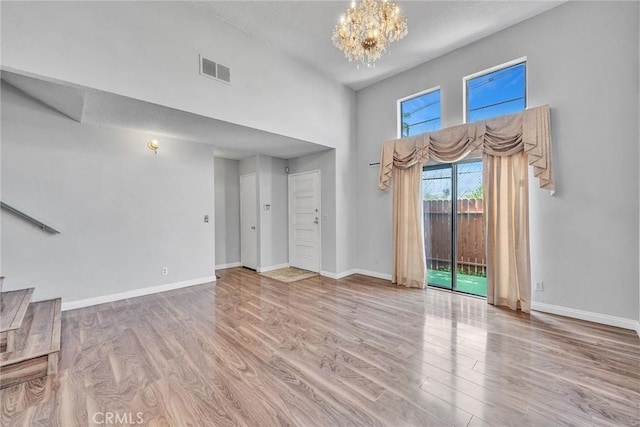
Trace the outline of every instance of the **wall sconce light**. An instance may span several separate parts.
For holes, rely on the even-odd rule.
[[[148,141],[147,146],[150,150],[153,150],[156,155],[159,147],[159,144],[157,140],[155,139],[151,139],[153,140]]]

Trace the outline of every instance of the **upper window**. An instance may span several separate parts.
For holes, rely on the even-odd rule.
[[[521,111],[526,108],[526,63],[523,58],[464,78],[466,103],[465,108],[466,123]]]
[[[440,88],[435,88],[424,92],[399,100],[399,137],[406,137],[432,131],[439,130],[441,126],[441,119]]]

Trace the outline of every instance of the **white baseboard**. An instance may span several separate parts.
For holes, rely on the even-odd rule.
[[[120,300],[142,296],[182,288],[188,287],[216,281],[215,275],[206,277],[194,279],[178,282],[155,286],[132,290],[124,292],[106,295],[67,302],[63,301],[61,305],[61,310],[64,311],[102,304]]]
[[[368,276],[382,279],[387,280],[391,280],[391,275],[383,273],[366,270],[355,268],[357,269],[352,269],[339,273],[335,273],[321,270],[319,273],[320,275],[334,279],[339,279],[355,274],[360,274]]]
[[[637,334],[640,338],[640,321],[637,322],[636,331]]]
[[[337,274],[337,279],[340,279],[358,273],[358,270],[356,269],[351,269]]]
[[[289,263],[282,263],[284,264],[272,265],[274,266],[261,267],[257,267],[256,271],[260,273],[279,269],[283,268],[287,268],[291,266],[290,265]]]
[[[238,262],[232,262],[234,263],[229,263],[217,265],[215,266],[215,270],[227,269],[228,268],[240,267],[242,263]]]
[[[638,321],[630,319],[623,318],[592,312],[585,311],[571,308],[543,303],[537,302],[531,302],[531,309],[537,311],[569,317],[593,322],[638,331],[639,326]],[[640,332],[638,334],[640,337]]]
[[[348,270],[340,273],[336,273],[322,270],[319,271],[319,275],[333,279],[340,279],[348,276],[352,274],[355,274],[355,270],[351,269],[353,270]]]
[[[368,270],[360,269],[355,269],[354,272],[356,274],[360,274],[385,280],[387,280],[391,281],[391,274],[372,271]]]
[[[336,279],[338,278],[336,273],[320,270],[319,273],[322,276],[327,277],[332,279]]]

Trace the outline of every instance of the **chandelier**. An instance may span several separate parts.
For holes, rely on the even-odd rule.
[[[399,8],[393,1],[363,0],[356,6],[356,0],[352,0],[350,8],[341,16],[339,24],[335,27],[332,38],[334,45],[344,52],[345,57],[350,61],[358,61],[370,66],[388,49],[389,43],[403,38],[407,33],[407,26],[406,17],[400,14]]]

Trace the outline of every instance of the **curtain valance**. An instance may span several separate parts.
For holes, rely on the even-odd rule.
[[[418,163],[424,164],[430,159],[447,163],[459,161],[472,153],[481,153],[497,156],[509,156],[524,150],[527,155],[529,164],[534,167],[534,174],[539,180],[539,187],[554,191],[552,164],[550,124],[550,110],[548,104],[526,110],[519,113],[447,128],[439,131],[421,134],[416,136],[388,141],[383,144],[380,166],[379,181],[379,188],[383,190],[388,188],[393,168],[404,169],[410,168]]]

